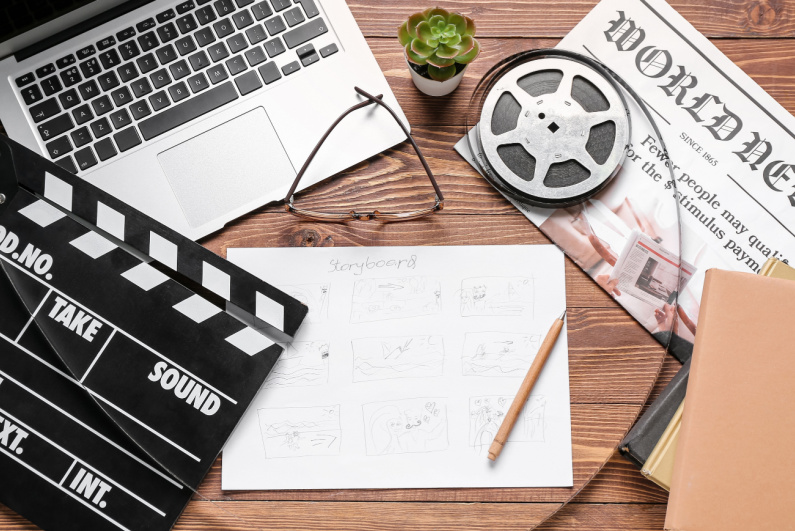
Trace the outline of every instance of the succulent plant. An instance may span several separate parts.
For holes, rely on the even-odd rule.
[[[437,7],[413,14],[398,29],[399,42],[404,46],[407,59],[410,63],[420,66],[427,66],[427,77],[439,81],[450,79],[466,65],[476,58],[480,50],[479,44],[474,37],[476,28],[473,20],[458,13],[452,13]]]

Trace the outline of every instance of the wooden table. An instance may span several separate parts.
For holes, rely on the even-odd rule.
[[[557,511],[539,530],[660,530],[663,526],[667,494],[641,477],[637,470],[612,450],[646,403],[654,398],[680,367],[649,335],[567,258],[567,283],[575,484],[574,489],[473,489],[342,491],[307,491],[224,493],[220,490],[220,459],[213,468],[178,524],[177,529],[249,529],[229,513],[241,516],[255,528],[276,529],[529,529]],[[475,83],[498,59],[525,49],[554,46],[595,4],[596,0],[557,2],[537,0],[440,1],[439,6],[463,12],[476,20],[483,53],[470,67],[460,88],[450,97],[436,99],[423,96],[413,86],[394,33],[407,14],[434,4],[408,0],[349,0],[350,7],[410,121],[416,139],[426,155],[448,200],[444,211],[426,220],[385,225],[362,222],[343,226],[298,222],[276,205],[260,209],[202,243],[224,257],[229,247],[290,246],[523,244],[549,243],[547,239],[451,150],[463,132],[463,114]],[[672,5],[790,111],[795,110],[795,79],[795,0],[674,0]],[[346,205],[365,208],[375,206],[403,208],[428,201],[426,180],[404,144],[307,193],[305,205],[319,208]],[[37,529],[0,505],[0,531]],[[592,479],[605,460],[607,465]]]

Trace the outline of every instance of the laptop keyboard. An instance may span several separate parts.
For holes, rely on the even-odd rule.
[[[16,83],[50,157],[73,174],[88,169],[267,85],[312,65],[338,51],[335,43],[316,50],[312,41],[329,30],[313,0],[195,0],[185,2],[70,54],[16,78]],[[297,59],[279,67],[273,58],[294,49]]]

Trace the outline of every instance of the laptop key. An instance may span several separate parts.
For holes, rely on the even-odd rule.
[[[149,53],[137,59],[136,62],[141,73],[141,74],[145,74],[157,68],[158,64],[153,54]]]
[[[54,162],[59,166],[73,174],[77,174],[78,170],[71,158],[68,154],[67,156]]]
[[[235,0],[235,2],[239,8],[245,7],[246,6],[254,2],[254,0]]]
[[[89,45],[77,51],[76,53],[78,60],[84,59],[89,57],[97,52],[93,45]]]
[[[261,46],[257,46],[245,52],[245,56],[250,66],[254,66],[267,60],[265,52]]]
[[[138,71],[135,65],[131,62],[118,68],[117,71],[122,82],[127,82],[135,78],[139,75]]]
[[[119,130],[131,124],[132,122],[130,115],[126,109],[122,108],[110,114],[108,118],[116,130]]]
[[[296,53],[300,59],[315,52],[314,46],[312,44],[308,44],[303,46],[302,46],[297,49]]]
[[[138,123],[143,139],[149,140],[216,109],[234,100],[239,97],[231,81],[226,81],[180,104],[158,113]]]
[[[226,40],[227,45],[231,53],[236,53],[248,47],[248,43],[242,33],[237,33],[239,34],[234,35]]]
[[[226,47],[223,42],[219,42],[208,47],[207,51],[210,57],[213,62],[217,62],[224,59],[230,55]]]
[[[199,51],[188,58],[191,65],[194,71],[200,70],[210,65],[209,59],[204,51]]]
[[[144,32],[152,28],[156,25],[154,18],[150,18],[141,22],[136,25],[136,29],[140,32]]]
[[[130,86],[136,98],[139,98],[151,92],[152,88],[147,79],[143,77],[133,82]]]
[[[219,16],[223,17],[232,13],[236,8],[231,0],[218,0],[213,3]]]
[[[275,62],[270,62],[260,67],[259,66],[258,70],[265,84],[269,84],[276,81],[282,77],[280,72]]]
[[[291,4],[290,0],[271,0],[273,7],[276,11],[281,11],[289,7]]]
[[[159,91],[149,97],[149,102],[151,103],[153,111],[157,112],[158,111],[169,106],[171,103],[165,91]]]
[[[191,36],[185,36],[175,42],[176,49],[180,56],[183,56],[196,50],[197,48],[196,44]]]
[[[32,85],[21,90],[21,92],[23,99],[27,105],[32,105],[42,100],[44,96],[43,95],[38,85]]]
[[[55,73],[56,71],[54,64],[50,63],[39,68],[35,72],[37,77],[40,79]]]
[[[51,159],[55,159],[69,152],[73,149],[71,144],[67,136],[63,136],[45,145]]]
[[[286,51],[286,49],[283,43],[279,37],[275,37],[277,38],[272,39],[264,44],[264,47],[267,52],[269,57],[273,58],[273,57],[277,56]]]
[[[117,153],[115,146],[110,138],[106,138],[94,144],[94,148],[100,161],[104,161],[118,154]]]
[[[119,42],[121,42],[133,37],[136,33],[133,27],[129,27],[116,33],[116,37]]]
[[[114,37],[110,36],[105,38],[98,42],[97,43],[97,48],[101,51],[106,49],[116,44],[116,41]]]
[[[34,73],[30,72],[19,77],[15,81],[16,85],[21,88],[22,87],[35,81]]]
[[[169,9],[156,15],[156,20],[161,24],[176,17],[176,13],[173,9]]]
[[[283,72],[285,76],[289,75],[299,70],[300,66],[298,62],[297,61],[293,61],[293,62],[287,64],[282,67],[282,72]]]
[[[91,136],[87,127],[81,127],[70,134],[73,143],[75,148],[81,147],[86,144],[93,140]]]
[[[317,37],[327,32],[328,28],[322,18],[321,18],[308,22],[289,31],[282,36],[287,46],[292,49],[305,43],[312,39]]]
[[[229,18],[225,18],[213,24],[213,28],[218,37],[219,38],[223,38],[229,35],[234,32],[234,28]]]
[[[177,53],[172,45],[169,44],[160,48],[155,52],[161,65],[165,65],[177,59]]]
[[[302,12],[300,7],[296,6],[296,7],[287,11],[283,15],[284,19],[290,27],[295,26],[305,21],[305,18]]]
[[[317,53],[312,52],[314,53],[312,53],[301,58],[301,62],[304,67],[306,67],[319,61],[321,59],[320,58]]]
[[[201,71],[186,80],[189,87],[194,94],[204,90],[208,88],[209,86],[208,82],[205,76]]]
[[[156,36],[154,31],[150,31],[136,38],[140,46],[142,51],[146,52],[156,47],[160,44]]]
[[[96,115],[100,116],[109,112],[114,108],[107,95],[103,95],[92,102],[92,106]]]
[[[99,63],[96,58],[92,58],[83,62],[79,65],[82,73],[85,78],[89,78],[99,73],[101,70]]]
[[[210,68],[205,72],[210,81],[213,85],[217,84],[222,81],[223,81],[229,77],[223,65],[219,64]]]
[[[103,91],[108,91],[118,86],[119,84],[119,80],[116,74],[112,71],[108,71],[100,75],[97,79],[98,82]]]
[[[280,16],[275,16],[265,21],[265,26],[271,36],[273,36],[284,31],[286,29],[286,25]]]
[[[51,98],[29,108],[32,119],[37,123],[50,118],[58,114],[61,110],[55,98]]]
[[[253,45],[258,43],[266,39],[268,35],[263,26],[259,24],[251,28],[250,28],[245,32],[249,42]],[[243,43],[243,47],[245,47],[245,43]]]
[[[215,41],[216,37],[210,28],[202,28],[194,33],[194,37],[199,46],[203,47]]]
[[[151,74],[150,77],[152,83],[155,89],[158,89],[167,85],[171,83],[171,79],[165,68],[163,68]]]
[[[174,23],[170,22],[156,29],[157,33],[162,43],[170,42],[180,36]]]
[[[110,69],[120,64],[121,63],[121,59],[118,53],[115,49],[112,49],[107,51],[100,54],[99,57],[100,61],[105,69]]]
[[[296,3],[301,4],[303,8],[307,18],[312,18],[318,15],[319,12],[315,4],[314,0],[295,0]]]
[[[176,24],[180,31],[183,35],[192,31],[196,29],[198,25],[193,15],[190,13],[176,20]]]
[[[255,17],[258,21],[271,16],[273,12],[268,3],[267,0],[264,0],[256,4],[251,7],[251,10]]]
[[[63,89],[63,87],[58,77],[56,76],[52,76],[41,81],[41,87],[45,95],[45,96],[49,96]]]
[[[245,71],[248,67],[245,61],[241,55],[238,55],[226,61],[226,66],[229,71],[233,76]]]
[[[176,7],[176,10],[178,14],[183,14],[188,11],[194,9],[195,6],[193,1],[187,1],[180,4]]]
[[[129,108],[132,115],[137,121],[151,114],[151,111],[149,106],[145,100],[140,100],[132,104],[131,104]]]
[[[97,84],[94,80],[90,80],[78,86],[79,93],[84,101],[89,100],[99,95],[100,91]]]
[[[103,117],[91,123],[90,126],[91,130],[96,138],[100,138],[105,136],[111,133],[111,127],[107,119]]]
[[[94,116],[89,105],[87,103],[76,108],[72,112],[72,114],[76,123],[80,125],[89,121],[93,119]]]
[[[56,63],[57,67],[62,69],[76,62],[75,56],[71,54],[57,60]]]
[[[242,11],[237,13],[232,17],[234,22],[237,29],[241,29],[255,23],[251,15],[248,11]]]
[[[235,82],[242,96],[244,96],[262,87],[262,83],[254,70],[235,78]]]
[[[187,98],[190,94],[184,82],[180,82],[176,84],[169,87],[168,91],[172,99],[175,103],[183,99]]]
[[[141,53],[139,48],[135,41],[127,41],[129,42],[122,43],[119,47],[119,51],[122,59],[124,60],[128,60],[139,55]]]
[[[80,100],[75,89],[71,89],[59,95],[58,98],[64,110],[68,109],[80,103]]]
[[[115,90],[110,93],[115,105],[118,107],[122,107],[132,101],[132,96],[130,90],[127,86],[122,86]]]
[[[60,76],[64,86],[68,87],[76,84],[83,80],[80,75],[77,67],[73,66],[61,72]]]
[[[170,65],[169,69],[174,80],[178,80],[191,74],[191,70],[186,61],[185,60],[181,60],[177,62]]]
[[[338,48],[336,44],[333,43],[329,45],[320,49],[320,55],[324,58],[329,56],[337,52]]]
[[[97,160],[90,147],[87,147],[74,153],[74,157],[80,170],[85,170],[91,168],[97,164]]]
[[[196,11],[196,17],[200,25],[205,25],[210,23],[217,19],[217,15],[211,6],[206,6],[201,8]]]

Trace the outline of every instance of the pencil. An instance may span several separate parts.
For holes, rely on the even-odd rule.
[[[508,411],[488,451],[488,458],[493,461],[500,455],[506,440],[510,434],[518,417],[528,398],[550,354],[563,327],[566,311],[564,310],[560,317],[553,323],[526,375],[517,394]]]

